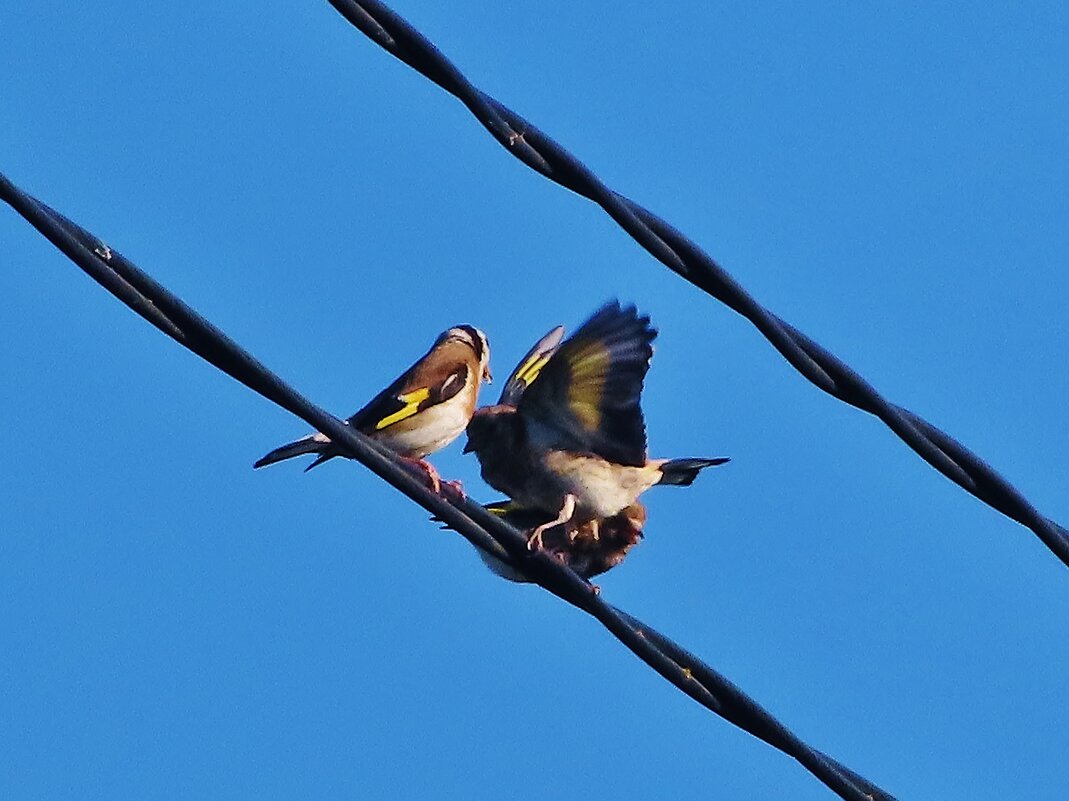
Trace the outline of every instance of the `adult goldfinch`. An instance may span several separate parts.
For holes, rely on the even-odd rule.
[[[481,382],[490,380],[488,340],[479,329],[465,324],[447,330],[438,337],[428,352],[359,411],[347,419],[346,423],[406,458],[417,461],[427,472],[436,491],[439,486],[437,471],[423,459],[451,443],[464,430],[474,411]],[[342,453],[324,434],[316,433],[275,449],[253,464],[258,468],[303,454],[313,453],[318,455],[306,471]]]
[[[649,459],[640,400],[642,385],[652,357],[652,342],[656,336],[648,317],[640,316],[632,305],[623,309],[616,301],[606,304],[563,343],[547,349],[547,357],[522,385],[514,404],[507,402],[477,410],[468,426],[465,452],[476,452],[484,480],[523,507],[552,512],[555,517],[536,526],[529,538],[529,547],[541,546],[544,532],[561,523],[570,523],[573,528],[592,521],[597,537],[597,521],[610,518],[635,502],[642,493],[658,484],[689,486],[703,468],[724,463],[727,459]]]

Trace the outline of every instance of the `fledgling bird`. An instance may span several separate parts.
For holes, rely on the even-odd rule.
[[[631,550],[643,537],[642,529],[647,517],[646,508],[637,501],[611,517],[578,525],[570,530],[567,524],[559,524],[545,530],[542,536],[542,548],[586,580],[604,573],[620,564]],[[531,530],[553,518],[554,513],[520,507],[509,500],[484,505],[487,509],[511,525],[522,530]],[[511,581],[523,583],[529,581],[524,574],[509,564],[477,548],[484,563],[496,574]]]
[[[404,457],[414,461],[425,470],[435,490],[439,491],[440,481],[437,472],[424,458],[447,446],[464,430],[474,411],[481,383],[491,381],[488,340],[480,330],[467,324],[451,328],[439,335],[429,351],[386,388],[344,422]],[[318,432],[272,450],[256,462],[254,469],[304,454],[318,454],[305,472],[342,453],[324,434]]]
[[[536,526],[529,537],[529,548],[542,546],[544,533],[560,523],[569,523],[572,531],[584,524],[593,523],[593,536],[598,536],[598,521],[610,518],[635,502],[642,493],[658,484],[689,486],[703,468],[725,463],[728,459],[649,459],[640,396],[652,355],[652,342],[657,335],[647,316],[639,316],[634,306],[623,308],[614,300],[601,308],[564,342],[548,348],[517,392],[514,403],[506,402],[477,410],[467,428],[468,439],[464,452],[476,452],[484,480],[523,507],[553,512],[554,517]],[[523,362],[514,375],[523,375]]]

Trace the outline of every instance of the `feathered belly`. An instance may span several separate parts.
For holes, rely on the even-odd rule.
[[[544,457],[544,465],[552,478],[549,484],[555,485],[555,508],[559,509],[565,494],[573,494],[578,501],[574,519],[580,522],[587,520],[611,516],[633,503],[639,495],[654,485],[660,476],[654,467],[636,467],[613,464],[597,456],[559,451],[551,451]]]
[[[431,407],[402,422],[396,424],[376,434],[376,438],[385,445],[395,451],[410,458],[420,459],[445,447],[458,437],[468,423],[470,406],[464,402],[463,393],[440,404]]]

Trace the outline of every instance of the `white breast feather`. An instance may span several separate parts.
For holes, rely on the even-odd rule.
[[[378,434],[379,441],[396,451],[408,457],[420,459],[443,448],[457,438],[466,427],[469,419],[465,409],[469,407],[465,400],[468,393],[463,391],[446,401],[420,412],[411,420],[412,424],[406,427],[404,422],[386,429]]]

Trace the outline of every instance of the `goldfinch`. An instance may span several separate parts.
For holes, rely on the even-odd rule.
[[[439,475],[424,458],[450,444],[464,430],[474,411],[481,382],[491,382],[488,339],[479,329],[465,324],[447,330],[438,337],[428,352],[359,411],[347,419],[346,423],[406,458],[415,461],[426,471],[436,492],[440,487]],[[275,449],[257,461],[254,469],[304,454],[317,454],[317,458],[307,467],[306,471],[342,454],[324,434],[315,433]]]
[[[689,486],[703,468],[724,463],[727,459],[649,459],[640,400],[643,382],[650,363],[656,330],[633,306],[622,308],[615,300],[602,307],[562,344],[549,346],[534,362],[535,368],[522,369],[533,354],[528,355],[506,385],[506,390],[518,374],[520,385],[513,403],[507,402],[477,410],[468,425],[465,452],[474,452],[479,459],[484,480],[523,507],[554,513],[552,518],[536,526],[528,539],[530,548],[541,547],[546,530],[567,522],[573,531],[583,524],[592,523],[592,536],[598,537],[598,521],[610,518],[635,502],[642,493],[658,484]]]
[[[580,524],[571,529],[562,523],[545,530],[542,537],[543,549],[586,579],[600,575],[620,564],[631,550],[643,537],[642,529],[647,515],[645,507],[640,502],[635,502],[609,518]],[[553,513],[521,507],[509,500],[485,505],[487,509],[515,527],[524,530],[531,530],[553,518]],[[514,582],[529,582],[527,578],[510,564],[477,548],[484,563],[496,574]]]

